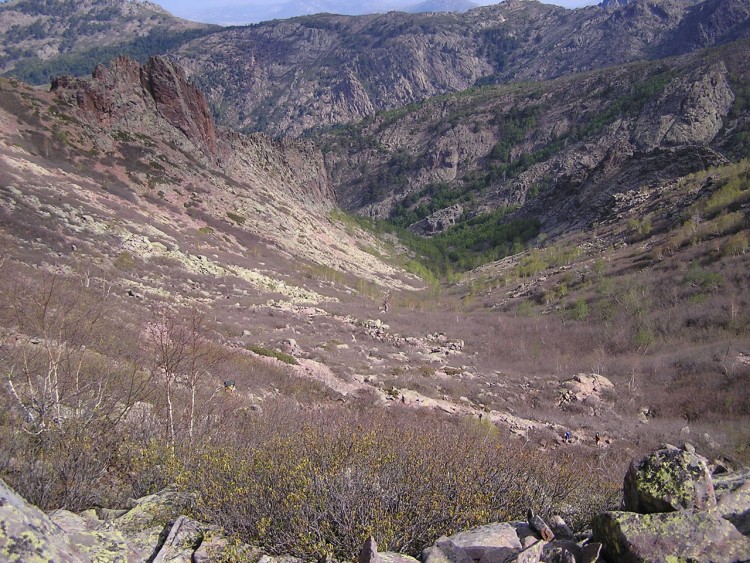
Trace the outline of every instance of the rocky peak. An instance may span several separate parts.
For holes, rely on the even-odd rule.
[[[152,97],[160,114],[189,137],[196,144],[212,155],[217,154],[217,138],[215,126],[210,110],[202,93],[195,85],[189,82],[182,68],[163,57],[152,57],[141,69],[141,82],[146,90]]]
[[[98,65],[90,79],[81,79],[64,76],[53,80],[51,89],[63,100],[72,101],[97,123],[110,124],[121,122],[131,123],[139,118],[134,109],[139,106],[145,109],[156,110],[157,114],[181,131],[187,138],[213,160],[219,156],[216,126],[204,96],[196,86],[189,82],[183,70],[171,61],[161,57],[152,57],[144,66],[126,57],[119,57],[108,66]]]

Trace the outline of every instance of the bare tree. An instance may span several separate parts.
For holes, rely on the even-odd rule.
[[[40,434],[66,418],[74,418],[87,424],[96,418],[121,419],[143,389],[143,385],[136,380],[136,370],[132,367],[129,397],[121,397],[115,402],[109,388],[116,382],[122,384],[122,365],[116,370],[112,363],[104,360],[100,350],[102,317],[110,292],[110,285],[105,283],[94,290],[83,290],[76,284],[55,276],[46,276],[36,288],[17,286],[9,289],[9,316],[6,320],[7,329],[1,346],[7,391],[22,414],[28,432]]]
[[[187,386],[189,393],[189,405],[187,411],[186,433],[191,444],[194,438],[196,416],[197,392],[200,382],[221,359],[222,355],[206,336],[206,314],[194,308],[176,313],[164,309],[156,313],[155,320],[149,323],[147,330],[154,352],[155,369],[160,373],[164,381],[165,402],[167,414],[167,429],[170,446],[175,444],[177,433],[176,429],[174,396],[176,384],[182,383]]]

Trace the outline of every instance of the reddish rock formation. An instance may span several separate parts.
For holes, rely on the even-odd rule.
[[[153,57],[143,66],[128,57],[120,57],[112,61],[109,67],[98,65],[90,79],[79,79],[65,76],[57,78],[52,82],[52,91],[65,100],[75,100],[77,106],[100,123],[110,124],[134,118],[137,106],[155,108],[158,114],[183,133],[193,143],[214,160],[219,156],[218,139],[215,123],[202,92],[189,81],[181,68],[164,57]]]
[[[161,57],[153,57],[141,69],[141,82],[156,103],[158,112],[174,126],[183,132],[193,141],[210,154],[216,156],[217,152],[217,136],[214,121],[202,92],[193,84],[189,82],[182,68]]]

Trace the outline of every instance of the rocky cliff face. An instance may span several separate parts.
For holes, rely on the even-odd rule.
[[[434,233],[451,225],[461,214],[465,217],[503,207],[522,206],[517,215],[540,217],[547,232],[561,232],[607,216],[613,193],[661,182],[725,161],[721,151],[732,145],[731,138],[747,126],[741,99],[746,83],[747,41],[716,52],[651,64],[628,65],[604,71],[522,87],[492,87],[433,100],[395,114],[387,114],[329,136],[328,164],[342,204],[360,214],[396,219],[422,233]]]
[[[334,197],[328,186],[325,170],[321,165],[320,156],[311,145],[303,142],[275,143],[260,135],[252,139],[230,131],[218,131],[203,93],[188,80],[182,68],[165,58],[153,57],[143,66],[129,58],[120,57],[109,66],[99,65],[89,80],[61,76],[53,82],[51,91],[63,105],[75,106],[80,118],[92,125],[110,130],[133,131],[156,140],[164,136],[171,137],[182,146],[189,144],[194,152],[211,166],[247,176],[240,163],[256,164],[259,158],[287,169],[287,179],[292,181],[293,175],[299,182],[299,189],[288,191],[294,181],[284,184],[285,197],[323,208],[329,208]],[[96,142],[105,149],[113,149],[111,137],[103,137]]]
[[[436,95],[463,90],[478,83],[549,79],[582,71],[685,52],[748,35],[748,0],[727,2],[683,0],[638,0],[620,5],[569,10],[534,2],[509,1],[459,14],[390,14],[358,17],[316,16],[229,30],[179,49],[180,60],[206,91],[212,106],[223,122],[234,127],[268,131],[274,135],[298,135],[312,128],[356,121],[377,111],[401,107]]]

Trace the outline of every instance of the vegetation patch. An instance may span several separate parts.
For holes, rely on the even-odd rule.
[[[261,356],[274,358],[288,365],[298,365],[297,360],[293,356],[276,350],[257,345],[249,345],[245,348]]]
[[[227,212],[227,217],[238,225],[242,225],[246,220],[247,219],[243,216],[232,212]]]

